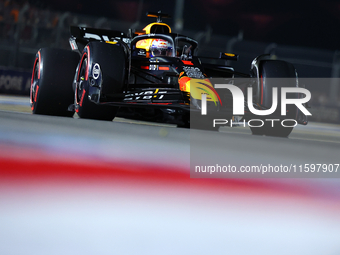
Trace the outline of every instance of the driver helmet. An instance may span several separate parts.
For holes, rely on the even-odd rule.
[[[172,56],[172,50],[171,43],[165,40],[161,39],[154,39],[151,44],[150,47],[151,57],[162,56]]]

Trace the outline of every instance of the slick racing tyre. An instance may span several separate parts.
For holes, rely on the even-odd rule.
[[[274,87],[278,87],[278,103],[277,108],[273,114],[265,116],[265,119],[277,119],[273,123],[270,121],[263,121],[263,127],[250,127],[253,135],[261,135],[281,137],[288,137],[294,127],[294,121],[297,115],[297,107],[294,105],[288,105],[286,116],[281,116],[281,95],[280,91],[281,87],[296,87],[298,86],[296,70],[293,65],[287,62],[278,60],[262,60],[257,63],[257,73],[253,72],[253,76],[259,79],[256,87],[255,85],[253,94],[256,95],[254,101],[257,104],[266,107],[268,110],[272,105],[272,91]],[[285,119],[288,121],[284,121],[284,126],[281,122]]]
[[[37,114],[71,117],[74,113],[68,111],[68,106],[73,103],[73,94],[72,83],[77,65],[79,61],[79,54],[67,50],[48,48],[43,48],[38,51],[35,60],[32,75],[30,93],[30,101],[32,113]]]
[[[97,104],[90,100],[91,95],[89,93],[91,89],[97,89],[90,86],[90,81],[94,82],[92,67],[96,65],[100,71],[100,75],[95,77],[97,82],[101,84],[100,93],[109,92],[111,95],[115,93],[121,93],[124,84],[126,72],[125,74],[126,67],[125,64],[125,54],[122,47],[98,42],[90,42],[84,49],[83,54],[78,69],[75,80],[75,110],[80,118],[102,120],[112,121],[115,117],[119,109],[119,107]],[[102,81],[98,82],[99,78]]]

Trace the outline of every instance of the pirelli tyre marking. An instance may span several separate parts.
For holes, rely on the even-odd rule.
[[[92,75],[95,80],[98,79],[101,71],[100,67],[98,63],[96,63],[93,67],[92,71]]]

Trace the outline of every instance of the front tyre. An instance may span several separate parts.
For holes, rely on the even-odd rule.
[[[253,135],[261,135],[283,137],[288,137],[292,131],[296,122],[293,123],[295,124],[283,126],[281,121],[285,121],[281,115],[281,96],[280,89],[283,87],[298,87],[298,80],[295,68],[291,63],[279,60],[259,60],[256,61],[252,70],[252,76],[258,80],[254,88],[254,101],[258,106],[263,106],[268,109],[272,106],[272,91],[274,87],[278,87],[278,107],[272,115],[268,115],[266,118],[278,120],[273,122],[269,121],[264,121],[264,125],[261,127],[250,127]],[[297,107],[294,105],[288,105],[285,117],[286,119],[295,120],[297,115]],[[292,95],[293,96],[297,97],[297,93]]]

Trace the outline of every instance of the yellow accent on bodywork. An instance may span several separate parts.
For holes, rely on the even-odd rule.
[[[146,49],[145,50],[149,51],[150,47],[151,44],[154,39],[143,39],[139,41],[136,44],[136,48],[142,49]]]
[[[146,34],[150,34],[150,33],[152,26],[157,25],[161,26],[165,26],[169,28],[169,32],[171,33],[171,27],[165,23],[161,23],[155,22],[156,23],[152,23],[148,25],[143,29],[146,33]]]
[[[235,54],[229,53],[224,53],[225,55],[231,57],[235,57]]]
[[[213,86],[208,79],[197,79],[191,78],[186,84],[186,91],[189,92],[190,92],[192,98],[193,97],[195,99],[201,100],[201,94],[207,94],[207,101],[212,101],[216,103],[218,100],[217,96],[216,96],[214,91],[210,88],[213,88]]]
[[[111,41],[105,41],[106,43],[111,44],[117,44],[117,42]]]

